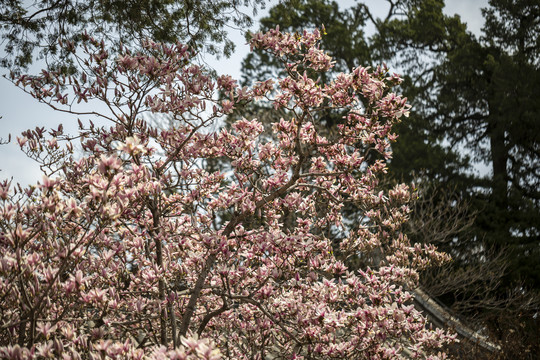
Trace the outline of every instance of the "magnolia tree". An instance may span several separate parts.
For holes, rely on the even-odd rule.
[[[139,54],[121,50],[118,57],[111,60],[103,44],[86,35],[82,55],[68,43],[63,45],[78,56],[82,70],[76,78],[45,71],[38,77],[20,77],[16,83],[39,100],[59,110],[102,117],[107,126],[80,123],[77,136],[65,135],[61,127],[47,132],[39,127],[16,139],[25,153],[40,162],[44,175],[37,185],[24,188],[3,180],[0,187],[0,358],[118,359],[167,358],[178,359],[351,359],[444,358],[437,348],[454,337],[440,330],[431,330],[423,316],[414,307],[406,289],[416,285],[418,269],[446,259],[429,246],[411,246],[399,227],[407,219],[409,191],[403,185],[386,192],[377,191],[378,175],[386,170],[383,159],[390,157],[391,126],[409,111],[405,99],[390,92],[400,79],[383,67],[372,70],[360,66],[348,74],[339,74],[325,85],[317,77],[333,68],[332,59],[318,47],[319,31],[289,34],[276,30],[252,36],[251,44],[282,60],[287,77],[257,83],[251,88],[241,88],[227,75],[215,80],[190,61],[191,53],[182,45],[168,46],[147,41]],[[228,128],[218,128],[221,119],[251,101],[268,101],[286,115],[266,135],[257,119],[239,119]],[[335,256],[327,229],[339,229],[349,234],[339,242],[340,252],[357,256],[379,250],[378,266],[353,271]],[[317,131],[318,112],[330,109],[347,114],[336,133],[324,136]],[[354,228],[346,225],[340,212],[346,202],[355,202],[365,213]],[[148,119],[165,113],[171,125],[164,129]],[[369,153],[378,152],[380,160],[366,161]],[[218,160],[225,166],[216,170],[207,165]],[[76,104],[96,101],[104,106]]]

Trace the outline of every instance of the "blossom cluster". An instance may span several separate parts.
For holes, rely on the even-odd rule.
[[[250,45],[269,52],[281,59],[288,75],[241,88],[227,75],[214,80],[204,69],[191,63],[191,54],[184,45],[168,46],[147,41],[139,54],[122,50],[116,59],[110,59],[104,43],[87,36],[79,76],[44,71],[39,77],[22,76],[17,82],[33,96],[55,108],[82,116],[89,112],[77,109],[78,102],[104,102],[108,113],[91,112],[108,126],[81,123],[78,136],[65,135],[62,128],[28,130],[17,140],[23,151],[43,165],[44,177],[38,184],[25,188],[3,181],[0,188],[0,356],[13,359],[48,358],[256,359],[273,358],[308,359],[348,359],[445,358],[437,352],[440,345],[453,339],[452,334],[430,329],[423,315],[414,308],[408,288],[415,286],[419,269],[447,259],[432,247],[412,246],[400,229],[407,216],[408,188],[400,185],[389,191],[380,190],[379,176],[386,171],[384,160],[390,157],[391,126],[409,111],[406,100],[390,91],[399,78],[382,67],[372,70],[361,66],[322,85],[319,75],[332,67],[332,59],[318,47],[319,31],[289,34],[276,30],[254,36]],[[244,104],[265,98],[284,114],[267,133],[259,120],[239,118],[229,127],[216,126],[225,115],[241,113]],[[343,122],[333,134],[320,131],[318,112],[327,108],[345,113]],[[343,218],[343,207],[351,201],[364,211],[354,229]],[[378,248],[381,254],[371,267],[352,268],[345,258],[370,256]],[[168,120],[166,126],[151,119],[160,114]],[[348,236],[334,238],[336,228]]]

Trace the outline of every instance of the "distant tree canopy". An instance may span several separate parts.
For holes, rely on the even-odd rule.
[[[25,69],[37,58],[44,58],[50,67],[64,67],[68,69],[72,64],[65,61],[68,53],[59,46],[59,40],[80,41],[83,32],[114,43],[134,44],[145,38],[168,43],[173,43],[179,40],[194,48],[213,54],[222,53],[229,56],[234,49],[234,43],[227,37],[226,25],[244,28],[252,24],[252,20],[249,14],[244,13],[242,7],[250,6],[254,13],[259,5],[264,4],[264,0],[163,0],[149,1],[125,0],[39,0],[30,5],[22,0],[2,0],[0,8],[0,33],[4,46],[5,55],[2,59],[1,65],[15,70]]]
[[[517,281],[531,288],[540,288],[540,191],[540,65],[539,61],[540,41],[540,6],[537,1],[517,1],[491,0],[488,8],[483,10],[485,21],[480,40],[466,32],[451,35],[447,30],[446,35],[429,42],[421,42],[417,45],[424,50],[434,47],[442,60],[434,69],[428,81],[426,91],[419,96],[426,105],[424,112],[432,127],[431,131],[447,140],[451,147],[465,147],[475,161],[488,165],[492,173],[487,177],[475,176],[467,186],[462,186],[463,191],[471,194],[479,213],[476,222],[476,236],[497,249],[507,248],[512,253],[509,276],[505,281],[505,287]],[[431,28],[428,21],[424,26],[425,33],[434,33],[439,25],[434,22]]]

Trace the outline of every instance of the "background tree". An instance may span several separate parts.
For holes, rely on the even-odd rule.
[[[486,21],[481,39],[477,39],[458,25],[460,21],[442,15],[443,1],[421,1],[409,8],[406,18],[393,20],[385,32],[376,36],[391,57],[401,56],[408,61],[416,61],[419,54],[437,56],[443,60],[425,68],[417,86],[421,91],[413,101],[431,124],[429,131],[448,141],[451,146],[461,146],[468,150],[475,161],[487,164],[493,169],[490,177],[478,176],[459,188],[474,197],[479,214],[476,224],[477,238],[485,238],[491,246],[502,247],[509,243],[514,251],[507,285],[516,280],[526,282],[529,287],[537,288],[538,258],[533,249],[538,249],[538,171],[538,149],[539,103],[530,95],[538,93],[538,44],[540,8],[536,2],[490,1],[490,8],[483,10]],[[411,66],[409,70],[413,73],[415,67]]]

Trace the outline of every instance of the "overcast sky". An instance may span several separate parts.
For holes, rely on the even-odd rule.
[[[22,153],[14,140],[22,131],[39,125],[47,128],[56,127],[62,122],[69,133],[74,133],[76,129],[77,118],[72,115],[55,112],[45,105],[39,103],[30,96],[16,87],[4,78],[0,78],[0,122],[0,138],[6,140],[11,133],[12,143],[5,145],[0,145],[0,179],[13,178],[14,183],[19,182],[24,185],[36,182],[42,178],[37,164],[29,159]],[[452,15],[457,13],[467,25],[469,30],[476,34],[480,33],[483,22],[480,9],[487,6],[487,0],[446,0],[445,13]],[[240,80],[241,72],[241,61],[250,49],[245,43],[243,35],[240,31],[231,31],[231,38],[237,43],[236,53],[230,59],[208,59],[208,63],[221,74],[228,74]],[[376,15],[384,16],[386,8],[386,2],[379,0],[366,0],[365,2]],[[271,6],[267,6],[267,9],[259,12],[259,16],[265,16]],[[349,0],[337,1],[345,6],[354,2]],[[38,67],[34,67],[30,73],[39,71]],[[255,31],[259,26],[255,22],[255,26],[250,30]],[[5,75],[5,70],[1,69],[1,73]]]

